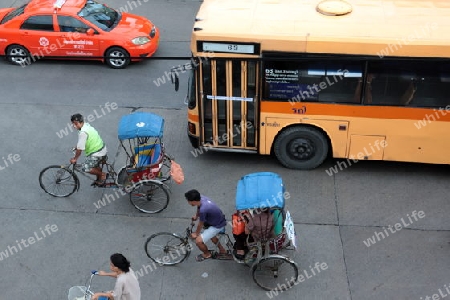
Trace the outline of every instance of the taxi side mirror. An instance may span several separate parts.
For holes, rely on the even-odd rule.
[[[86,31],[86,34],[89,36],[93,36],[95,33],[94,29],[90,28]]]

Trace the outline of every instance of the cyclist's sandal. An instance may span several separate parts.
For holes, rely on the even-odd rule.
[[[91,186],[104,186],[106,182],[106,181],[109,177],[109,173],[106,173],[105,179],[101,180],[97,180],[92,183]]]

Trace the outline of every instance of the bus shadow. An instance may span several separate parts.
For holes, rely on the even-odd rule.
[[[383,161],[370,161],[368,160],[354,161],[350,159],[338,159],[328,158],[320,168],[330,172],[336,174],[342,171],[380,173],[415,173],[439,175],[450,175],[450,166],[448,165],[403,162]]]

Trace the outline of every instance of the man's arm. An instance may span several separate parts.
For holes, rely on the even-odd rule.
[[[84,149],[85,151],[85,146],[87,138],[87,134],[84,132],[79,132],[75,155],[70,161],[72,164],[76,163],[81,154]]]
[[[197,226],[195,232],[194,231],[191,235],[191,238],[195,239],[200,233],[204,225],[204,221],[201,220],[200,215],[200,209],[198,206],[196,215],[191,219],[195,220],[193,221],[198,220]]]
[[[76,163],[82,152],[82,150],[76,149],[75,152],[75,156],[69,161],[72,163]]]
[[[195,233],[197,236],[199,235],[204,225],[204,222],[199,220],[197,226]]]
[[[200,209],[201,208],[197,207],[196,213],[192,218],[193,221],[196,221],[197,220],[199,216]]]

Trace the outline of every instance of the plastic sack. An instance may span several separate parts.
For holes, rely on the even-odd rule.
[[[232,233],[236,235],[237,235],[241,234],[245,232],[245,222],[243,219],[238,213],[234,213],[232,216]]]
[[[170,173],[173,180],[178,184],[180,184],[184,182],[184,174],[182,169],[180,165],[173,160],[171,162],[171,168]]]

